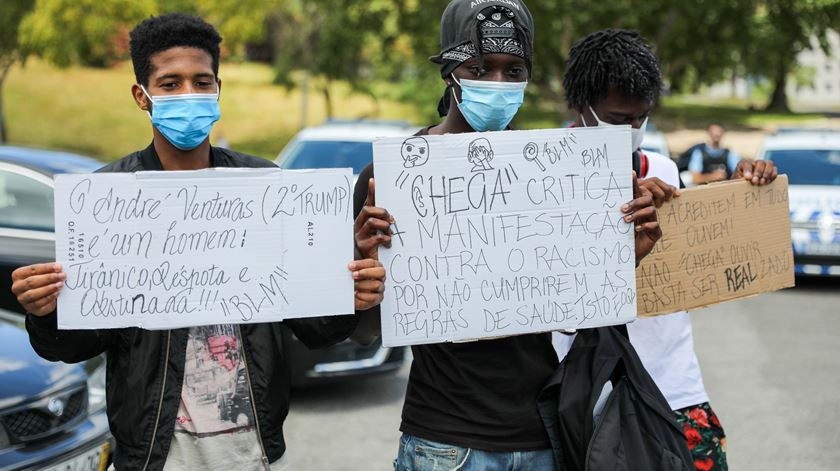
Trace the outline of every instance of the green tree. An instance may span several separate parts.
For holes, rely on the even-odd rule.
[[[829,30],[840,26],[840,0],[761,0],[756,8],[749,34],[749,40],[744,42],[741,49],[747,73],[767,77],[773,83],[773,90],[767,106],[767,111],[790,112],[786,88],[791,74],[795,72],[797,55],[804,50],[819,47],[828,53],[830,51],[826,35]]]
[[[737,51],[750,24],[756,0],[714,0],[703,2],[675,2],[671,0],[652,0],[645,2],[609,2],[591,3],[582,8],[576,0],[526,0],[535,22],[535,48],[534,69],[529,91],[532,100],[562,111],[564,107],[562,80],[569,51],[574,41],[592,32],[606,28],[621,28],[637,30],[652,43],[661,61],[663,73],[672,90],[679,91],[718,81],[726,77],[738,63]],[[428,104],[429,90],[438,95],[442,89],[436,69],[425,61],[428,56],[439,51],[439,18],[449,0],[418,1],[414,0],[396,0],[400,31],[410,39],[412,57],[399,57],[405,77],[410,82],[423,80],[416,94]]]
[[[303,74],[302,82],[306,87],[311,79],[316,79],[325,98],[327,116],[333,116],[332,102],[329,91],[331,83],[338,80],[347,82],[353,89],[373,96],[371,82],[376,79],[376,66],[384,63],[393,64],[393,61],[383,61],[395,39],[394,30],[394,2],[390,0],[291,0],[284,3],[268,16],[268,38],[273,50],[273,59],[277,82],[288,87],[297,86],[296,75]]]
[[[60,67],[65,67],[75,63],[98,67],[104,67],[126,57],[128,52],[128,32],[139,21],[155,13],[158,8],[154,0],[36,0],[35,8],[23,21],[21,25],[20,38],[29,51]]]
[[[8,139],[3,108],[3,86],[6,78],[11,68],[15,63],[24,59],[25,55],[18,40],[19,26],[23,18],[32,8],[35,0],[3,0],[0,4],[0,143],[5,143]]]
[[[249,43],[262,41],[266,35],[266,18],[279,9],[286,2],[279,0],[158,0],[158,8],[161,13],[185,13],[200,16],[215,26],[223,38],[222,46],[226,52],[236,57],[241,57],[243,53],[243,47]]]

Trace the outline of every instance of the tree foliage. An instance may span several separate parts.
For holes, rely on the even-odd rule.
[[[266,18],[270,16],[287,2],[279,0],[157,0],[157,6],[159,13],[171,13],[175,12],[191,14],[203,17],[217,28],[223,38],[222,46],[226,52],[236,57],[244,54],[244,46],[249,43],[262,41],[266,36]]]
[[[340,80],[349,83],[355,90],[372,94],[371,84],[376,78],[375,70],[384,63],[393,63],[387,60],[389,50],[395,39],[395,2],[387,0],[289,0],[267,17],[268,39],[278,82],[288,87],[297,86],[296,73],[302,73],[305,81],[311,78],[321,78],[321,89],[327,99],[328,115],[332,114],[329,93],[329,82]]]
[[[34,0],[3,0],[0,4],[0,143],[7,142],[7,136],[3,106],[3,84],[13,64],[25,57],[25,53],[22,49],[19,39],[19,27],[22,20],[34,5]]]
[[[127,34],[135,23],[157,12],[154,0],[37,0],[35,7],[31,14],[24,19],[21,25],[21,40],[29,50],[57,66],[64,67],[77,63],[93,66],[103,67],[127,56]]]
[[[0,36],[19,38],[28,49],[60,67],[75,63],[102,67],[126,56],[126,33],[138,20],[157,13],[180,11],[203,16],[221,31],[224,51],[235,57],[252,56],[274,63],[277,82],[289,87],[311,84],[319,87],[329,100],[329,83],[336,81],[348,82],[355,90],[374,95],[373,83],[391,83],[376,92],[398,100],[417,102],[430,117],[443,88],[437,69],[426,59],[439,51],[439,18],[449,0],[28,0],[36,3],[33,12],[24,19],[19,36],[3,27]],[[777,86],[771,106],[785,108],[784,86],[800,51],[814,46],[812,38],[825,47],[826,31],[840,24],[840,0],[705,0],[699,3],[662,0],[581,3],[575,0],[526,0],[534,16],[536,35],[534,68],[529,97],[563,108],[562,77],[571,43],[593,31],[607,27],[636,29],[654,45],[667,83],[674,92],[695,90],[701,85],[715,83],[737,74],[767,77]],[[3,6],[28,3],[24,0],[2,0]]]
[[[789,106],[786,94],[787,82],[796,65],[796,56],[804,50],[820,47],[828,54],[827,32],[832,28],[840,28],[840,0],[760,0],[757,5],[755,14],[751,18],[751,24],[748,30],[749,37],[737,46],[744,60],[744,67],[748,73],[768,78],[773,82],[773,90],[767,109],[775,111],[789,111]]]

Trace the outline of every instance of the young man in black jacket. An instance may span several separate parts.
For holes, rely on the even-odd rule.
[[[111,430],[117,442],[113,463],[118,470],[227,470],[284,469],[285,444],[282,427],[288,412],[290,382],[286,351],[292,332],[309,347],[325,347],[347,338],[356,329],[356,316],[349,315],[237,326],[221,325],[158,331],[130,328],[106,330],[70,331],[57,329],[56,301],[66,276],[59,264],[41,264],[18,269],[13,276],[13,291],[28,313],[26,323],[32,345],[41,356],[51,361],[79,362],[107,352],[107,408]],[[274,167],[271,162],[209,145],[209,132],[219,116],[218,99],[221,84],[218,74],[220,36],[212,26],[197,17],[173,14],[148,19],[131,31],[131,55],[137,82],[132,88],[133,100],[152,119],[153,142],[147,147],[103,168],[101,172],[194,170],[215,167]],[[348,265],[356,282],[356,311],[367,310],[381,302],[385,269],[375,260],[358,260]],[[225,388],[229,393],[208,403],[199,392],[203,389],[220,395]]]

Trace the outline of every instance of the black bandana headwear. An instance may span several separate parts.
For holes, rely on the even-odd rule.
[[[512,9],[502,6],[488,6],[475,16],[475,20],[469,40],[443,51],[439,55],[432,58],[434,62],[440,63],[442,77],[446,78],[458,67],[464,62],[473,58],[481,58],[483,54],[504,53],[520,57],[525,60],[530,74],[531,64],[531,53],[532,33],[522,25],[521,16],[527,16],[526,24],[530,24],[530,13],[525,9],[526,15],[517,15]],[[440,116],[445,116],[448,112],[450,107],[451,93],[448,86],[438,104],[438,111]],[[480,52],[476,49],[476,44],[481,44]]]

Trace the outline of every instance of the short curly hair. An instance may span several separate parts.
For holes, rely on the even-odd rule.
[[[637,32],[617,29],[605,29],[588,35],[574,44],[571,49],[563,80],[566,101],[569,108],[579,110],[590,105],[594,105],[607,96],[610,89],[615,89],[626,96],[644,100],[651,104],[655,103],[663,87],[662,77],[658,59],[647,42]]]
[[[149,18],[137,25],[130,33],[130,54],[137,83],[147,86],[152,70],[151,57],[155,54],[174,47],[194,47],[205,51],[212,57],[212,66],[214,74],[218,75],[221,37],[216,29],[200,17],[177,13],[173,13]]]

